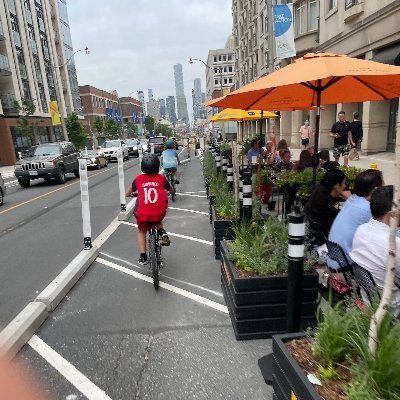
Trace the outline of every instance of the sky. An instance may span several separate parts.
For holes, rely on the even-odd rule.
[[[191,93],[194,78],[200,78],[202,83],[202,91],[205,92],[205,66],[200,62],[189,63],[189,58],[197,58],[207,62],[208,51],[223,48],[232,30],[231,0],[67,0],[70,27],[74,51],[87,47],[91,50],[89,56],[83,52],[76,53],[75,60],[79,85],[91,85],[110,92],[116,89],[120,97],[131,95],[137,98],[137,90],[143,90],[147,101],[147,89],[152,88],[155,99],[165,98],[170,95],[176,96],[173,66],[176,62],[182,64],[184,84],[189,116],[192,120],[192,104]]]

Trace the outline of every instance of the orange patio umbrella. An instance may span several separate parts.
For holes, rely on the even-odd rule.
[[[201,103],[201,105],[206,106],[210,106],[210,107],[214,105],[214,103],[218,102],[222,100],[226,97],[226,95],[221,97],[220,97],[206,101],[206,102]]]
[[[247,109],[289,110],[317,108],[315,135],[315,149],[317,154],[318,148],[320,112],[321,105],[390,99],[400,96],[400,67],[371,61],[353,58],[347,56],[328,53],[308,53],[291,64],[241,88],[227,95],[222,99],[213,103],[214,106]]]

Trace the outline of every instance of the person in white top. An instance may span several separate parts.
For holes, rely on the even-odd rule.
[[[384,285],[389,252],[389,236],[391,211],[393,196],[393,186],[383,186],[376,189],[371,196],[370,204],[372,219],[368,222],[359,226],[356,231],[354,237],[350,256],[353,261],[370,272],[380,293],[381,293]],[[400,315],[400,289],[395,285],[393,289],[392,302],[392,313],[396,316]],[[400,238],[396,237],[397,252],[396,257],[396,270],[395,275],[397,279],[400,278]]]
[[[299,130],[300,140],[300,144],[302,149],[307,149],[309,145],[312,132],[312,128],[311,128],[308,120],[305,120],[304,125],[301,126]]]

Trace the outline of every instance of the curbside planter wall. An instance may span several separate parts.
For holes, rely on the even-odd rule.
[[[237,221],[227,220],[218,220],[216,217],[215,208],[212,204],[211,209],[211,214],[212,228],[215,256],[216,259],[220,259],[221,254],[220,245],[221,241],[225,238],[229,240],[233,239],[233,233],[231,229],[232,224]]]

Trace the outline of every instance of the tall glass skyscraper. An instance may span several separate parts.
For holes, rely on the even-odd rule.
[[[176,98],[177,105],[178,119],[188,122],[189,118],[188,119],[188,114],[186,98],[184,92],[182,65],[178,63],[174,65],[174,76],[175,80]]]

